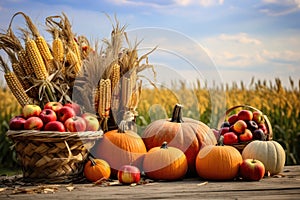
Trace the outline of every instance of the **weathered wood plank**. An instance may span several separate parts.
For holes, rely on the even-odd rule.
[[[300,166],[287,166],[282,174],[282,177],[266,177],[259,182],[232,181],[225,181],[221,182],[213,181],[207,181],[196,178],[185,179],[181,181],[171,182],[156,182],[143,185],[138,185],[133,187],[124,185],[108,186],[95,186],[92,184],[74,184],[74,191],[67,191],[66,185],[59,185],[57,191],[52,194],[11,194],[3,192],[0,192],[0,199],[38,199],[71,199],[86,199],[90,200],[97,199],[274,199],[300,199]]]

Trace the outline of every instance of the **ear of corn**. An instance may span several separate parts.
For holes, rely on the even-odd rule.
[[[37,79],[40,80],[46,80],[48,76],[48,71],[47,73],[46,67],[43,61],[43,59],[38,49],[35,41],[31,39],[28,39],[26,43],[26,52],[28,56],[33,69]]]
[[[46,41],[43,36],[38,36],[35,40],[37,47],[45,63],[48,72],[53,72],[55,69],[53,61],[53,58],[52,53],[51,53]]]
[[[22,107],[30,103],[30,99],[26,93],[20,82],[14,72],[8,72],[4,74],[4,76],[8,86],[15,97],[19,103]]]
[[[64,58],[64,48],[62,40],[58,37],[57,37],[53,40],[52,45],[52,51],[54,59],[59,62],[63,62]]]
[[[75,39],[71,40],[69,46],[70,48],[75,54],[79,64],[81,67],[82,62],[81,64],[81,55],[80,51],[79,46],[75,40],[73,40]]]
[[[17,53],[20,64],[22,67],[24,71],[26,76],[31,76],[34,72],[34,71],[31,65],[29,58],[26,54],[26,51],[23,49]]]
[[[73,69],[71,71],[73,72],[76,77],[80,72],[81,68],[80,60],[79,62],[78,58],[74,52],[70,49],[69,50],[66,55],[66,61],[71,65],[69,66]]]

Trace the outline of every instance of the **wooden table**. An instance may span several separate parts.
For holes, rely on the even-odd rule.
[[[118,184],[109,186],[88,184],[60,185],[21,186],[12,188],[10,187],[4,189],[2,188],[0,192],[0,199],[23,199],[27,200],[34,199],[48,199],[62,199],[66,200],[83,199],[87,200],[100,199],[187,199],[185,200],[194,199],[273,199],[271,200],[280,199],[295,199],[300,200],[300,166],[286,166],[282,174],[272,177],[266,177],[260,181],[251,182],[247,182],[239,180],[235,181],[224,181],[220,182],[212,181],[206,181],[199,178],[188,178],[181,181],[171,182],[153,182],[145,184],[133,186],[123,185]],[[12,193],[16,191],[16,195]],[[31,191],[33,193],[27,193]]]

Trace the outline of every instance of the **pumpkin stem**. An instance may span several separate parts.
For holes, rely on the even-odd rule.
[[[94,156],[93,158],[90,154],[88,157],[91,162],[91,166],[95,166],[96,164],[95,159],[94,161]]]
[[[183,106],[180,104],[176,104],[173,110],[173,112],[171,122],[183,123],[182,114],[182,110]]]
[[[165,143],[164,141],[161,147],[161,149],[167,149],[168,147],[166,140]]]
[[[124,120],[122,120],[119,125],[118,128],[118,133],[125,133],[127,124],[128,123]]]
[[[217,145],[218,146],[224,146],[224,137],[222,134],[219,138]]]

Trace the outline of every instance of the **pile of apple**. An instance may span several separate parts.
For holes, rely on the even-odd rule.
[[[226,145],[230,145],[239,143],[248,142],[254,140],[262,140],[262,141],[266,140],[267,134],[268,134],[268,130],[265,124],[265,122],[263,114],[259,111],[254,111],[243,109],[238,112],[238,113],[230,115],[227,120],[223,122],[219,131],[219,135],[223,135],[223,143]]]
[[[47,131],[70,132],[98,131],[100,127],[97,116],[91,113],[82,113],[80,105],[73,103],[67,103],[63,104],[59,102],[47,102],[42,109],[39,105],[32,105],[30,104],[23,106],[21,115],[15,116],[10,120],[9,125],[10,130],[34,130]]]

